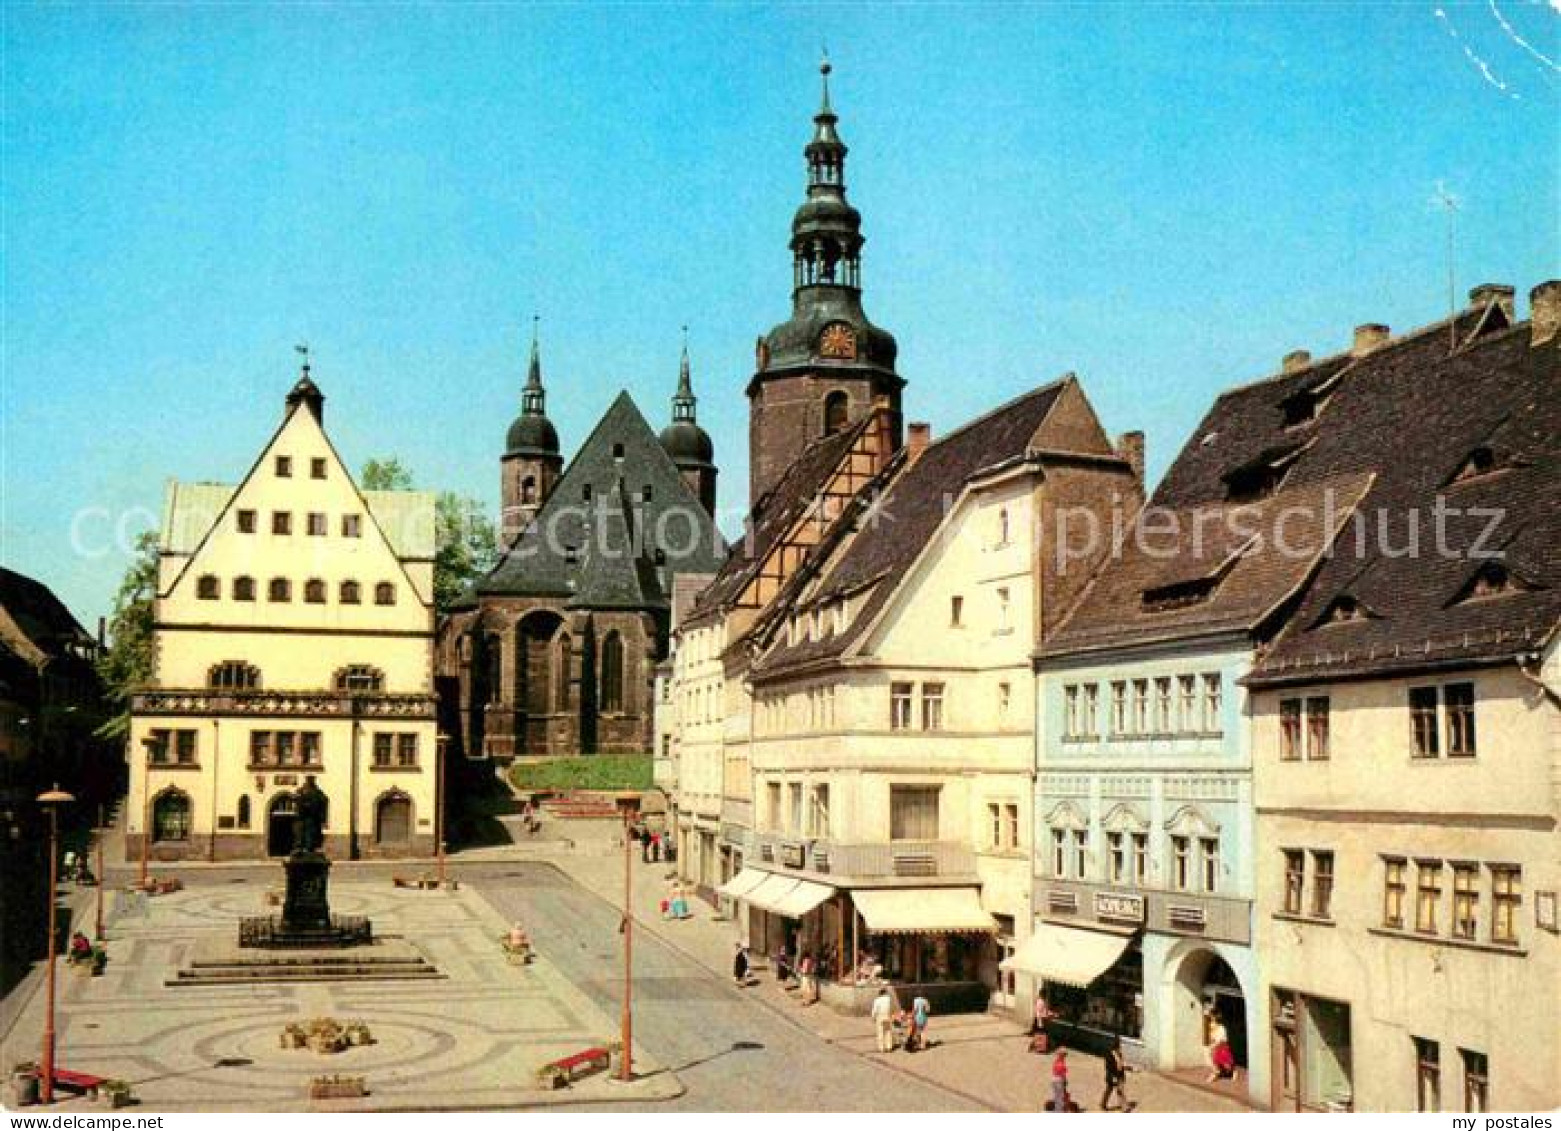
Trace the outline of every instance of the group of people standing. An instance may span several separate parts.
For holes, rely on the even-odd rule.
[[[642,852],[642,861],[647,864],[673,861],[676,855],[670,835],[659,831],[652,830],[642,822],[630,826],[629,833],[631,841],[639,844]]]
[[[873,1001],[870,1014],[874,1024],[878,1052],[893,1052],[897,1045],[897,1028],[904,1029],[903,1049],[907,1052],[915,1052],[928,1048],[927,1028],[930,1018],[931,1006],[926,997],[918,992],[908,1011],[900,1009],[889,987],[883,986]]]

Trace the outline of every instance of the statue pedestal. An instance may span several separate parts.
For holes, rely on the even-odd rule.
[[[331,866],[329,861],[321,852],[310,850],[295,850],[285,859],[286,889],[282,915],[282,925],[285,930],[309,932],[331,929],[331,917],[328,899],[328,874]]]

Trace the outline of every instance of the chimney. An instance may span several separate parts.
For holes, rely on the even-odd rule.
[[[1510,285],[1487,283],[1474,286],[1468,293],[1470,306],[1476,309],[1482,309],[1490,305],[1498,305],[1510,323],[1515,322],[1515,288]]]
[[[1529,292],[1532,344],[1538,346],[1555,340],[1561,328],[1561,280],[1550,280],[1536,286]]]
[[[1391,332],[1387,325],[1374,323],[1358,325],[1354,332],[1354,340],[1350,356],[1358,358],[1363,357],[1380,348],[1388,342]]]
[[[908,462],[913,463],[923,455],[931,441],[931,423],[918,421],[909,423],[906,445]]]
[[[1285,354],[1282,363],[1282,373],[1287,374],[1292,374],[1305,369],[1310,366],[1312,359],[1309,351],[1301,349]]]
[[[1128,431],[1119,437],[1116,444],[1117,453],[1128,462],[1139,485],[1143,486],[1145,463],[1145,433],[1141,431]]]

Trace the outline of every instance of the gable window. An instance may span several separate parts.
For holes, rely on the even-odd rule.
[[[382,606],[394,605],[396,598],[394,585],[389,582],[380,582],[375,585],[375,604]]]
[[[327,516],[323,513],[312,512],[307,515],[306,529],[309,536],[325,536],[328,532]]]
[[[1383,924],[1387,928],[1402,929],[1404,922],[1404,906],[1407,889],[1407,861],[1402,858],[1384,858],[1384,891]]]
[[[908,682],[893,682],[891,686],[891,714],[890,725],[892,730],[910,730],[912,723],[912,699],[913,685]]]
[[[1416,919],[1415,929],[1418,933],[1437,934],[1437,908],[1440,900],[1442,863],[1437,860],[1418,860],[1417,865]]]
[[[306,603],[317,604],[322,604],[326,602],[326,585],[324,581],[319,579],[311,579],[305,582],[304,593],[304,599]]]
[[[258,668],[243,661],[232,660],[213,665],[208,671],[207,688],[219,690],[255,690],[261,686],[260,673]]]
[[[1011,702],[1011,683],[1002,680],[998,685],[997,703],[998,707],[998,720],[1000,726],[1005,726],[1010,722]]]
[[[241,576],[233,580],[233,600],[238,601],[255,601],[255,582],[253,578]]]
[[[1518,941],[1517,930],[1518,915],[1521,904],[1521,868],[1514,865],[1490,865],[1493,900],[1491,935],[1491,942],[1514,944]]]
[[[1454,863],[1452,867],[1453,875],[1453,898],[1451,930],[1453,937],[1472,940],[1477,936],[1479,897],[1479,866],[1472,863]]]
[[[275,603],[288,603],[291,598],[290,582],[284,578],[272,578],[268,584],[268,601]]]
[[[1284,849],[1283,853],[1284,867],[1284,884],[1283,909],[1285,913],[1293,915],[1301,914],[1304,903],[1305,869],[1305,853],[1297,849]]]
[[[922,730],[934,731],[943,729],[944,715],[944,683],[924,683],[921,690]]]
[[[616,460],[621,460],[625,458],[625,446],[621,443],[615,443],[612,447],[612,458]]]
[[[940,786],[890,785],[890,840],[937,840],[939,833],[939,802]]]
[[[1438,1042],[1414,1036],[1413,1040],[1416,1062],[1417,1112],[1440,1112],[1440,1060]]]
[[[200,577],[197,583],[197,598],[205,600],[211,600],[218,599],[220,595],[220,582],[216,576],[208,574]]]
[[[951,627],[962,627],[963,597],[958,595],[951,597],[950,608],[950,623]]]
[[[310,460],[310,477],[317,480],[324,480],[327,476],[327,462],[325,458],[315,457]]]
[[[1010,591],[1008,587],[998,587],[996,591],[998,610],[998,632],[1006,632],[1011,630],[1010,617],[1011,604],[1010,597]]]
[[[240,533],[256,533],[256,511],[252,509],[241,509],[236,512],[236,520],[237,528]]]
[[[377,692],[383,690],[384,674],[380,669],[364,664],[353,664],[337,671],[335,678],[335,686],[338,691],[357,692]]]
[[[362,519],[360,514],[346,514],[342,516],[341,531],[343,537],[356,538],[361,536]]]
[[[291,477],[292,473],[292,462],[291,457],[283,455],[279,455],[275,457],[275,473],[277,477]]]
[[[650,485],[645,485],[642,489],[641,496],[642,502],[649,503],[653,501],[653,487]]]
[[[1010,517],[1007,508],[1000,508],[998,514],[998,547],[1006,547],[1010,541]]]
[[[361,603],[361,588],[358,582],[348,580],[340,583],[338,600],[340,604],[356,605]]]
[[[271,531],[275,535],[291,535],[291,512],[277,511],[272,513]]]

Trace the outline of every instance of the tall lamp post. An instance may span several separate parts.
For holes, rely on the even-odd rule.
[[[437,870],[437,880],[441,889],[446,885],[446,818],[447,795],[446,768],[449,737],[439,733],[436,737],[435,814],[435,827]]]
[[[43,1103],[53,1103],[55,1063],[56,942],[56,891],[58,880],[58,811],[60,806],[73,802],[74,797],[56,787],[38,796],[37,801],[47,812],[49,821],[48,858],[46,973],[46,993],[45,1014],[40,1061],[40,1096]]]
[[[139,866],[138,888],[143,891],[149,889],[149,848],[151,840],[151,811],[150,774],[154,751],[158,749],[160,744],[157,738],[148,736],[142,739],[143,753],[143,767],[142,784],[143,788],[142,825]]]
[[[624,869],[624,904],[622,926],[624,938],[624,956],[623,989],[621,1016],[621,1039],[622,1047],[619,1078],[624,1082],[633,1081],[632,1054],[633,1027],[632,1022],[632,937],[633,929],[632,886],[632,843],[629,835],[631,814],[626,807],[623,814]]]
[[[104,803],[100,802],[98,814],[98,826],[95,831],[96,835],[96,879],[97,885],[95,919],[95,940],[101,942],[105,939],[104,916],[104,888],[106,883],[104,861],[104,842],[106,834],[106,809]]]

